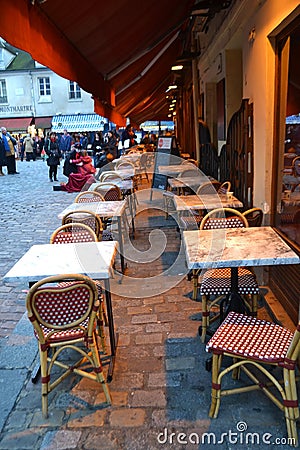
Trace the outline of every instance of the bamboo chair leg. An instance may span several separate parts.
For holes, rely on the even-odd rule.
[[[102,366],[101,361],[99,355],[96,337],[94,333],[93,340],[93,344],[90,345],[91,355],[93,360],[97,381],[102,384],[102,386],[105,396],[107,404],[111,404],[111,398],[110,393],[103,374]]]
[[[41,382],[42,404],[42,413],[45,419],[46,418],[48,417],[48,396],[49,388],[50,376],[50,374],[48,379],[48,377],[47,350],[43,351],[39,348],[40,359],[41,369]]]
[[[214,418],[218,417],[217,416],[217,410],[216,412],[218,402],[220,402],[220,396],[221,388],[218,384],[218,377],[222,359],[222,355],[213,354],[212,359],[212,383],[211,400],[211,404],[209,412],[209,417]]]
[[[193,288],[192,299],[195,300],[197,299],[198,283],[198,270],[193,270],[192,278],[193,280]]]
[[[201,341],[204,343],[209,323],[209,315],[208,302],[208,298],[206,295],[202,295],[202,328]]]

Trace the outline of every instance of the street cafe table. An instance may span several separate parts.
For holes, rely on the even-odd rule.
[[[199,176],[186,177],[178,178],[168,178],[168,183],[171,189],[171,190],[176,189],[178,193],[181,189],[182,189],[186,187],[192,188],[195,192],[199,186],[210,181],[214,181],[215,179],[209,176],[208,177],[199,173]]]
[[[55,275],[74,274],[84,274],[95,280],[102,280],[104,284],[106,307],[108,318],[110,345],[111,353],[108,374],[108,382],[112,379],[114,363],[116,352],[116,337],[115,333],[110,288],[110,279],[113,275],[113,267],[118,245],[117,241],[108,241],[106,242],[96,242],[76,243],[60,245],[49,244],[35,245],[30,248],[21,258],[7,273],[3,278],[4,281],[19,281],[26,282],[31,286],[36,282],[44,278]]]
[[[122,219],[124,224],[124,229],[126,229],[125,218],[126,200],[121,201],[105,201],[81,203],[73,203],[66,208],[60,213],[58,214],[58,218],[61,219],[67,214],[71,212],[75,212],[80,210],[84,210],[88,212],[92,212],[96,214],[101,217],[108,218],[117,219],[118,228],[118,232],[119,240],[118,238],[122,274],[125,270],[124,251],[124,238],[122,230]]]
[[[231,267],[231,290],[237,292],[238,282],[238,267],[267,266],[290,264],[299,264],[300,260],[297,255],[271,227],[251,227],[247,228],[237,228],[183,231],[183,241],[185,250],[187,266],[189,270]]]
[[[174,196],[173,200],[176,210],[180,214],[192,210],[212,210],[216,208],[226,207],[229,208],[243,208],[243,203],[235,197],[233,196],[229,198],[226,194],[219,194],[214,194],[193,195],[179,196]]]
[[[92,183],[88,190],[89,191],[93,191],[98,186],[100,186],[106,183],[115,185],[120,188],[121,191],[123,195],[129,193],[128,198],[127,196],[132,223],[133,235],[135,230],[134,219],[136,211],[136,196],[134,191],[133,180],[131,179],[112,179],[114,180],[109,180],[101,182]]]
[[[184,164],[164,165],[162,165],[158,166],[158,170],[159,174],[165,175],[171,177],[175,177],[186,170],[197,170],[197,167],[192,163],[186,163]]]

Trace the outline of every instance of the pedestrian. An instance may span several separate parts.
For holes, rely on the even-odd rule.
[[[55,132],[51,132],[50,134],[50,138],[47,138],[44,149],[48,157],[47,160],[47,164],[49,167],[49,182],[58,181],[57,176],[57,169],[60,164],[61,153],[57,140],[56,134]]]
[[[14,174],[18,174],[17,170],[16,169],[15,150],[14,146],[18,143],[17,142],[10,134],[5,127],[1,127],[1,134],[5,148],[7,165],[7,172],[9,175]]]
[[[66,153],[70,152],[71,149],[72,139],[71,135],[68,133],[67,129],[64,129],[63,134],[61,137],[59,144],[59,146],[62,156],[63,160],[65,157]]]
[[[3,140],[1,136],[0,138],[0,176],[4,176],[5,174],[3,172],[3,166],[6,166],[7,163],[6,158],[6,153]]]
[[[26,161],[28,162],[31,160],[35,161],[34,146],[34,142],[30,134],[27,134],[23,142],[24,146],[24,150],[26,157]]]

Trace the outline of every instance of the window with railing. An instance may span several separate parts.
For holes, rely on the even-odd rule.
[[[70,100],[77,99],[81,99],[81,89],[79,85],[75,82],[74,81],[70,81],[69,84],[69,98]]]
[[[7,93],[6,84],[6,80],[0,80],[0,104],[3,104],[8,102]]]

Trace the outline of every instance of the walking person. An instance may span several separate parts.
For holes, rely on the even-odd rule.
[[[58,181],[57,176],[57,169],[60,164],[61,153],[57,140],[56,133],[52,132],[51,131],[50,136],[51,137],[46,140],[44,149],[48,157],[47,160],[47,164],[49,167],[49,182]]]
[[[25,154],[26,156],[26,161],[28,162],[32,159],[34,162],[35,160],[34,147],[34,142],[30,135],[31,134],[27,134],[23,141]]]
[[[7,172],[9,175],[13,174],[17,174],[20,172],[17,172],[16,168],[15,153],[15,149],[14,147],[17,143],[16,139],[15,139],[8,133],[6,128],[5,127],[1,127],[1,134],[3,141],[5,149],[7,165]]]
[[[68,133],[67,129],[64,129],[64,131],[59,142],[59,146],[62,156],[63,160],[65,157],[66,153],[70,152],[71,149],[72,139],[71,135]]]
[[[6,153],[3,140],[1,136],[0,138],[0,176],[4,176],[5,174],[3,172],[3,166],[6,166],[7,162],[6,161]]]

